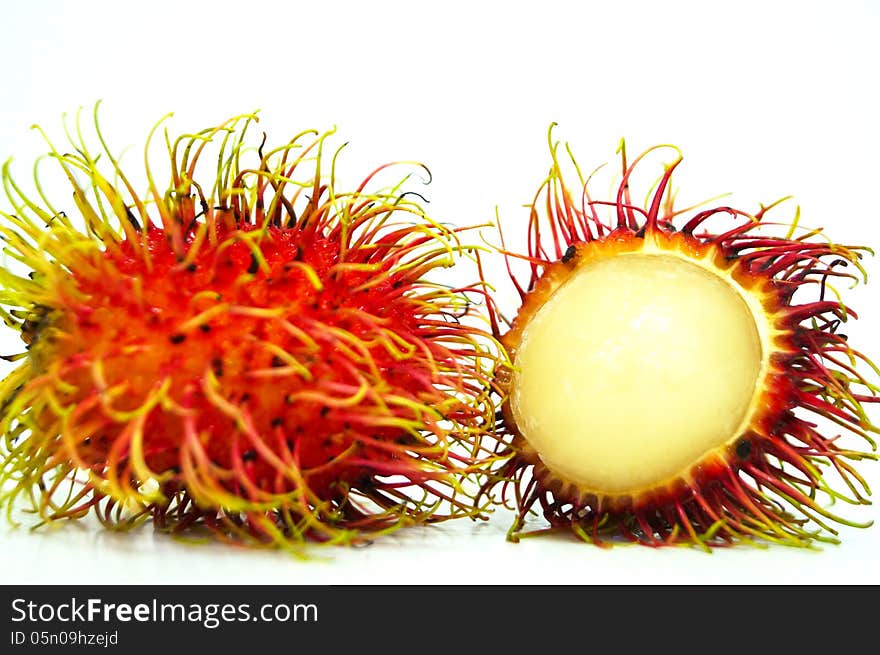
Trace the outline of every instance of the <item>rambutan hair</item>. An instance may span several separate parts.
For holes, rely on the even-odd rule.
[[[10,516],[22,498],[46,522],[95,514],[107,526],[126,528],[151,520],[158,529],[179,533],[205,527],[220,539],[299,550],[303,542],[354,543],[406,525],[459,517],[483,517],[483,507],[472,503],[479,473],[494,454],[484,443],[495,427],[491,384],[500,354],[480,309],[483,283],[450,288],[431,278],[435,270],[472,258],[473,247],[460,242],[461,230],[428,219],[416,193],[404,189],[414,170],[430,176],[422,165],[403,163],[378,167],[350,192],[336,188],[337,149],[326,174],[326,132],[304,131],[280,146],[249,146],[246,137],[256,115],[241,115],[212,128],[166,140],[171,180],[163,189],[152,172],[145,150],[146,194],[142,195],[106,144],[94,110],[100,153],[91,152],[77,118],[71,152],[61,154],[48,139],[50,154],[73,188],[73,207],[55,208],[34,171],[39,200],[31,200],[3,166],[3,186],[13,212],[1,214],[5,253],[26,271],[0,270],[2,317],[27,343],[26,351],[6,358],[19,364],[0,385],[0,498]],[[411,171],[389,186],[377,188],[379,179],[397,166]],[[215,171],[206,177],[202,171],[209,146],[217,151]]]
[[[880,387],[870,378],[880,372],[838,329],[855,315],[832,287],[835,279],[855,283],[868,279],[860,260],[869,248],[831,243],[818,229],[800,229],[798,212],[791,224],[769,222],[766,217],[781,201],[751,212],[724,205],[707,209],[675,207],[671,178],[682,158],[679,150],[652,187],[643,206],[632,200],[631,179],[650,149],[629,164],[621,141],[622,176],[613,199],[597,199],[590,183],[571,158],[578,182],[573,188],[566,183],[550,128],[551,169],[530,205],[525,254],[501,245],[508,271],[522,304],[515,319],[506,323],[495,307],[496,335],[507,348],[513,367],[499,369],[498,385],[504,390],[499,429],[508,443],[506,460],[483,490],[517,513],[508,537],[569,530],[588,542],[603,545],[622,539],[652,546],[687,544],[705,548],[749,542],[805,546],[817,541],[837,542],[835,523],[865,527],[829,509],[829,504],[869,505],[870,488],[853,463],[875,458],[877,425],[870,420],[865,407],[880,401]],[[544,304],[583,264],[645,251],[698,262],[702,270],[714,272],[766,316],[765,353],[756,393],[742,430],[668,484],[616,494],[568,479],[547,464],[517,422],[511,402],[518,353],[526,327]],[[541,515],[549,526],[524,532],[529,514]],[[797,290],[816,289],[815,298],[799,302]],[[727,219],[725,227],[710,231],[708,223]],[[590,424],[582,425],[583,438],[589,438]],[[638,412],[638,398],[633,398],[630,411]],[[582,435],[557,435],[559,439],[576,439]],[[870,450],[856,447],[859,440]]]

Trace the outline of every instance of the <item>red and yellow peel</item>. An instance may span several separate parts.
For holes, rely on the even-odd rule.
[[[468,253],[456,231],[430,221],[401,182],[380,191],[369,190],[386,165],[372,173],[354,191],[342,192],[321,171],[326,135],[306,131],[273,150],[246,148],[245,136],[254,116],[239,116],[215,128],[167,141],[171,164],[171,184],[160,191],[147,164],[148,194],[139,197],[97,130],[105,172],[77,129],[73,154],[49,153],[69,180],[84,229],[46,200],[31,201],[3,167],[4,188],[13,209],[0,228],[8,255],[22,263],[30,275],[1,270],[3,318],[27,343],[27,351],[11,358],[21,363],[2,383],[1,499],[10,511],[22,496],[44,520],[75,519],[94,511],[106,525],[128,527],[150,519],[160,528],[177,533],[203,526],[222,539],[297,549],[302,542],[353,543],[408,524],[482,514],[473,503],[470,479],[491,454],[482,446],[495,421],[490,389],[497,352],[466,294],[483,294],[481,287],[451,289],[429,281],[433,269],[450,266]],[[214,177],[199,178],[206,148],[219,146]]]
[[[869,433],[879,432],[866,413],[865,404],[880,402],[880,388],[865,376],[878,374],[877,367],[851,346],[837,328],[856,314],[831,293],[834,279],[858,281],[858,275],[842,269],[850,264],[865,275],[859,261],[866,248],[829,243],[815,229],[796,236],[798,221],[774,235],[765,215],[775,204],[752,214],[725,205],[706,210],[675,209],[669,180],[681,156],[667,166],[643,207],[633,204],[630,189],[631,174],[650,150],[628,165],[622,147],[623,177],[614,201],[594,200],[583,177],[577,192],[566,186],[557,156],[558,144],[550,143],[554,165],[532,202],[526,256],[505,250],[509,263],[525,260],[530,267],[524,280],[510,272],[523,303],[505,335],[495,328],[514,366],[499,374],[498,383],[505,391],[501,413],[511,456],[484,491],[499,490],[500,502],[509,503],[518,516],[508,536],[516,541],[532,509],[540,512],[551,527],[527,533],[570,530],[586,541],[601,544],[621,538],[650,546],[689,544],[705,548],[745,542],[809,545],[815,540],[836,542],[834,523],[860,526],[828,508],[830,502],[869,505],[869,487],[852,462],[877,456],[854,447],[840,433],[877,448]],[[602,358],[610,366],[619,366],[624,358],[607,349],[596,356],[600,344],[562,343],[555,351],[566,361],[537,365],[525,353],[528,331],[552,324],[547,318],[580,276],[590,274],[606,262],[624,263],[622,271],[645,266],[648,274],[636,284],[651,284],[651,265],[689,268],[728,290],[754,320],[755,350],[754,382],[733,428],[672,472],[659,466],[650,453],[666,453],[681,435],[666,430],[661,408],[656,414],[658,423],[624,447],[642,413],[656,411],[651,399],[630,392],[652,374],[644,361],[667,346],[652,332],[624,333],[615,344],[640,350],[643,361],[632,366],[627,382],[606,391],[609,370],[598,367],[570,376],[565,370]],[[558,411],[541,420],[533,416],[546,411],[524,396],[543,386],[548,398],[562,397],[569,385],[604,390],[600,401],[582,395],[565,417]],[[703,338],[685,325],[684,347],[671,358],[686,359],[690,340]],[[589,307],[572,310],[585,326],[571,326],[575,335],[593,320]],[[797,302],[794,292],[812,287],[817,293],[812,301]],[[729,224],[720,231],[708,231],[706,221],[727,217]],[[530,384],[543,366],[553,367],[545,383]],[[712,401],[713,370],[704,370],[699,380],[711,381],[706,401]],[[624,320],[651,323],[636,307]],[[656,388],[662,388],[676,371],[660,371]],[[620,462],[588,455],[599,452],[622,457]],[[603,432],[599,425],[622,426],[623,433]],[[549,334],[546,343],[565,342],[561,334]],[[547,424],[569,428],[545,434]],[[664,288],[670,303],[678,292]],[[690,425],[674,418],[668,425]],[[843,491],[832,488],[831,477]]]

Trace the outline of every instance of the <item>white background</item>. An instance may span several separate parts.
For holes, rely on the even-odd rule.
[[[877,92],[880,3],[834,2],[434,2],[146,2],[2,2],[0,6],[0,158],[14,156],[17,175],[26,177],[43,144],[29,126],[36,121],[57,135],[63,114],[103,99],[102,122],[113,144],[139,146],[156,119],[173,110],[172,131],[196,130],[248,110],[261,109],[261,128],[280,140],[308,127],[337,127],[349,169],[362,172],[387,161],[416,159],[429,164],[435,180],[425,191],[433,217],[463,225],[493,220],[496,206],[509,225],[526,219],[523,210],[548,167],[546,131],[551,120],[559,122],[558,137],[569,142],[585,169],[610,160],[622,136],[633,154],[656,143],[676,143],[686,154],[679,182],[693,200],[731,190],[747,210],[790,193],[798,198],[806,224],[824,226],[835,241],[879,246]],[[594,548],[566,538],[533,539],[514,546],[503,539],[511,518],[501,511],[487,525],[464,522],[402,532],[363,548],[318,551],[327,560],[302,562],[282,553],[183,544],[145,529],[133,534],[109,534],[88,523],[32,532],[0,523],[0,582],[217,583],[547,583],[783,583],[880,582],[880,529],[843,529],[843,545],[812,552],[784,548],[724,550],[708,555],[688,549]],[[862,318],[846,331],[859,348],[880,359],[880,278],[847,296]],[[861,467],[878,490],[880,464]],[[848,514],[863,520],[880,518],[873,506]],[[14,335],[4,334],[2,343],[15,350]],[[880,271],[875,259],[867,267],[876,279]]]

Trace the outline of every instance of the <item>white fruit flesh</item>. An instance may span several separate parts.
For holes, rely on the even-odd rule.
[[[583,263],[529,320],[516,352],[510,402],[517,428],[551,472],[561,479],[598,494],[623,495],[655,488],[684,475],[709,452],[736,438],[748,416],[762,365],[762,345],[752,310],[731,282],[712,271],[673,254],[628,254]]]

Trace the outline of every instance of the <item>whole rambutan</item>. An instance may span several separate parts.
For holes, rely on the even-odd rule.
[[[876,366],[851,346],[839,327],[854,315],[832,286],[836,279],[855,283],[865,274],[859,260],[867,248],[832,244],[819,231],[767,222],[766,215],[778,202],[753,214],[726,205],[704,210],[674,208],[670,177],[682,158],[679,152],[650,189],[643,207],[632,202],[632,176],[651,149],[629,164],[621,144],[622,176],[614,199],[596,200],[574,159],[570,160],[580,183],[573,191],[564,183],[557,144],[551,141],[552,165],[531,206],[526,255],[505,248],[508,270],[523,303],[503,336],[499,324],[495,331],[507,350],[513,367],[499,370],[499,385],[504,389],[502,430],[508,434],[510,458],[485,490],[500,489],[500,500],[511,501],[518,516],[508,536],[516,540],[533,508],[550,524],[527,534],[564,530],[596,544],[623,538],[647,545],[691,544],[706,548],[743,542],[809,545],[815,540],[836,541],[834,522],[858,525],[828,508],[829,503],[869,504],[869,488],[852,462],[877,456],[858,447],[879,430],[866,414],[865,404],[880,401]],[[707,226],[724,218],[729,224],[713,231]],[[527,266],[524,277],[512,271],[523,260]]]
[[[170,157],[170,183],[162,190],[146,164],[147,193],[140,196],[101,135],[95,110],[95,129],[102,153],[91,152],[77,120],[70,153],[49,150],[74,191],[61,207],[49,201],[37,177],[38,201],[29,198],[4,167],[3,184],[12,212],[4,214],[0,230],[11,265],[1,271],[3,318],[25,341],[26,351],[6,358],[20,363],[1,385],[0,499],[11,509],[22,496],[45,521],[80,518],[94,510],[107,525],[126,527],[152,518],[158,528],[177,532],[202,525],[223,539],[297,548],[304,541],[351,543],[402,525],[481,513],[468,495],[469,477],[491,453],[481,443],[495,421],[490,389],[497,352],[472,299],[483,293],[481,286],[449,288],[430,280],[431,272],[468,256],[457,232],[428,219],[413,193],[402,190],[408,175],[387,188],[371,190],[389,166],[379,167],[351,192],[335,189],[336,151],[329,177],[322,172],[326,134],[305,131],[279,147],[247,146],[247,130],[256,118],[248,114],[195,134],[165,139]],[[212,172],[204,177],[205,159],[210,148],[217,150]]]

